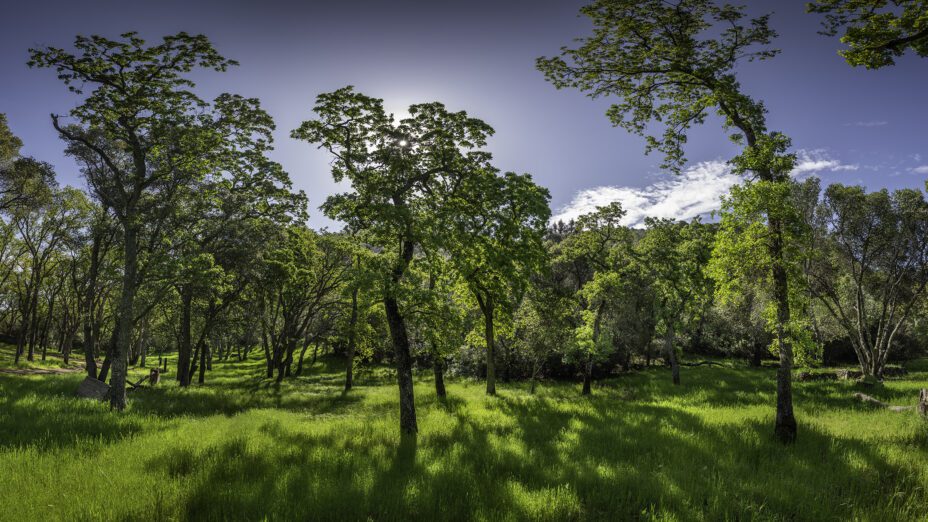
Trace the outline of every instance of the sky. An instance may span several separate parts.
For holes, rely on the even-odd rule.
[[[645,216],[687,219],[716,210],[719,199],[737,180],[724,163],[738,152],[714,119],[692,131],[687,147],[688,166],[679,177],[661,171],[659,156],[644,154],[644,140],[610,124],[605,115],[609,99],[591,100],[578,91],[554,89],[534,67],[536,57],[557,55],[560,47],[590,33],[591,24],[577,13],[584,0],[296,1],[42,1],[6,4],[0,23],[0,111],[7,114],[11,129],[24,141],[23,153],[54,164],[61,184],[84,186],[77,165],[63,154],[63,145],[50,125],[49,113],[65,113],[81,101],[57,80],[53,71],[27,68],[29,47],[53,46],[69,48],[76,34],[114,36],[133,30],[151,41],[181,31],[206,34],[222,54],[241,63],[227,73],[201,72],[194,76],[199,94],[208,98],[225,91],[259,98],[277,122],[275,158],[310,199],[310,225],[338,228],[316,208],[331,194],[345,189],[332,182],[327,155],[309,144],[289,139],[289,131],[310,117],[314,96],[349,84],[365,94],[382,98],[388,110],[400,115],[409,104],[436,101],[486,121],[497,130],[488,147],[501,171],[531,172],[536,182],[550,189],[555,219],[568,219],[618,199],[628,211],[627,224],[640,225]],[[746,92],[768,106],[770,127],[790,135],[799,158],[797,176],[819,175],[825,183],[863,184],[867,189],[921,187],[928,178],[928,97],[928,61],[908,56],[892,67],[877,71],[849,68],[837,54],[838,40],[820,35],[817,16],[805,14],[803,0],[745,0],[750,13],[773,13],[770,24],[781,34],[775,43],[783,52],[773,60],[739,67],[737,73]]]

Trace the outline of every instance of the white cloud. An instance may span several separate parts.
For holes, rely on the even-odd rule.
[[[818,172],[827,171],[835,172],[840,171],[855,171],[859,169],[859,165],[855,164],[845,164],[829,156],[826,151],[819,149],[814,150],[800,150],[797,154],[797,162],[792,173],[793,177],[801,178],[807,175]]]
[[[552,219],[569,221],[615,201],[619,201],[627,212],[622,224],[637,227],[643,226],[645,217],[673,218],[684,220],[708,213],[718,208],[721,196],[727,193],[731,187],[740,181],[740,177],[731,173],[730,167],[723,161],[712,161],[699,163],[686,169],[681,175],[665,179],[643,188],[608,186],[597,187],[580,191],[569,204],[559,210]]]
[[[698,163],[689,167],[678,176],[667,175],[661,180],[643,188],[614,186],[601,186],[579,191],[570,203],[558,210],[552,218],[554,222],[561,220],[566,222],[593,211],[597,208],[616,201],[620,202],[627,213],[623,220],[624,226],[643,227],[645,217],[668,218],[688,220],[698,216],[706,215],[719,208],[721,197],[729,192],[730,188],[741,181],[741,177],[732,173],[729,164],[718,160]],[[792,174],[796,177],[802,177],[817,172],[853,171],[858,169],[857,165],[844,164],[830,157],[824,150],[807,151],[803,150],[797,153],[797,164]]]
[[[873,121],[858,121],[853,123],[847,124],[847,126],[866,127],[879,127],[883,126],[888,125],[888,121],[877,120]]]
[[[912,173],[919,174],[928,174],[928,165],[924,165],[916,167],[910,169]]]

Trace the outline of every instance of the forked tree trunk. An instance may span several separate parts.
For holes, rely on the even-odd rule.
[[[98,378],[101,382],[106,382],[108,377],[112,362],[112,354],[115,349],[117,328],[114,326],[113,332],[111,334],[105,351]],[[116,321],[118,325],[118,317]]]

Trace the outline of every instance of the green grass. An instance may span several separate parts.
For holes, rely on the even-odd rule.
[[[769,369],[685,367],[682,387],[673,387],[667,370],[656,369],[599,383],[592,398],[580,398],[578,385],[548,382],[532,397],[524,384],[502,385],[498,398],[486,398],[479,382],[450,380],[448,400],[438,401],[425,374],[415,385],[420,431],[416,441],[399,438],[396,388],[388,369],[362,372],[357,389],[343,396],[340,361],[323,359],[300,378],[276,386],[262,378],[262,362],[218,363],[203,387],[177,388],[169,374],[160,387],[132,392],[130,411],[116,415],[101,404],[71,398],[82,375],[0,375],[0,520],[460,520],[660,519],[665,520],[928,520],[928,424],[913,414],[876,410],[851,399],[859,385],[846,382],[797,383],[795,390],[800,431],[797,444],[785,448],[771,439],[775,373]],[[915,404],[918,388],[928,386],[928,364],[923,361],[909,377],[866,392],[894,404]]]
[[[82,364],[82,359],[83,355],[79,353],[70,359],[66,365],[61,355],[55,350],[50,348],[46,354],[46,360],[42,360],[40,350],[34,353],[34,361],[28,361],[26,352],[21,357],[19,363],[15,363],[15,346],[7,344],[0,343],[0,369],[17,370],[30,370],[39,369],[43,370],[80,369]]]

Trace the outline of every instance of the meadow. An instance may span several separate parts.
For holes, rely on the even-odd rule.
[[[592,397],[581,397],[575,383],[544,382],[533,396],[525,383],[502,383],[497,397],[485,396],[481,382],[450,378],[446,400],[437,400],[426,373],[418,376],[415,389],[421,431],[416,439],[402,439],[398,432],[396,388],[390,368],[363,370],[352,392],[342,393],[342,360],[323,357],[302,376],[276,385],[264,378],[262,360],[216,363],[207,384],[181,389],[168,374],[159,386],[133,391],[127,412],[110,412],[107,405],[72,396],[83,374],[0,374],[0,520],[462,520],[928,520],[928,424],[912,412],[891,412],[856,402],[851,395],[859,389],[893,404],[913,404],[928,380],[928,360],[909,363],[909,375],[876,388],[845,381],[795,383],[799,438],[791,447],[773,440],[774,370],[738,366],[685,368],[682,386],[672,386],[668,369],[655,368],[596,383]],[[3,369],[12,363],[0,356]],[[61,367],[52,360],[43,367]]]

